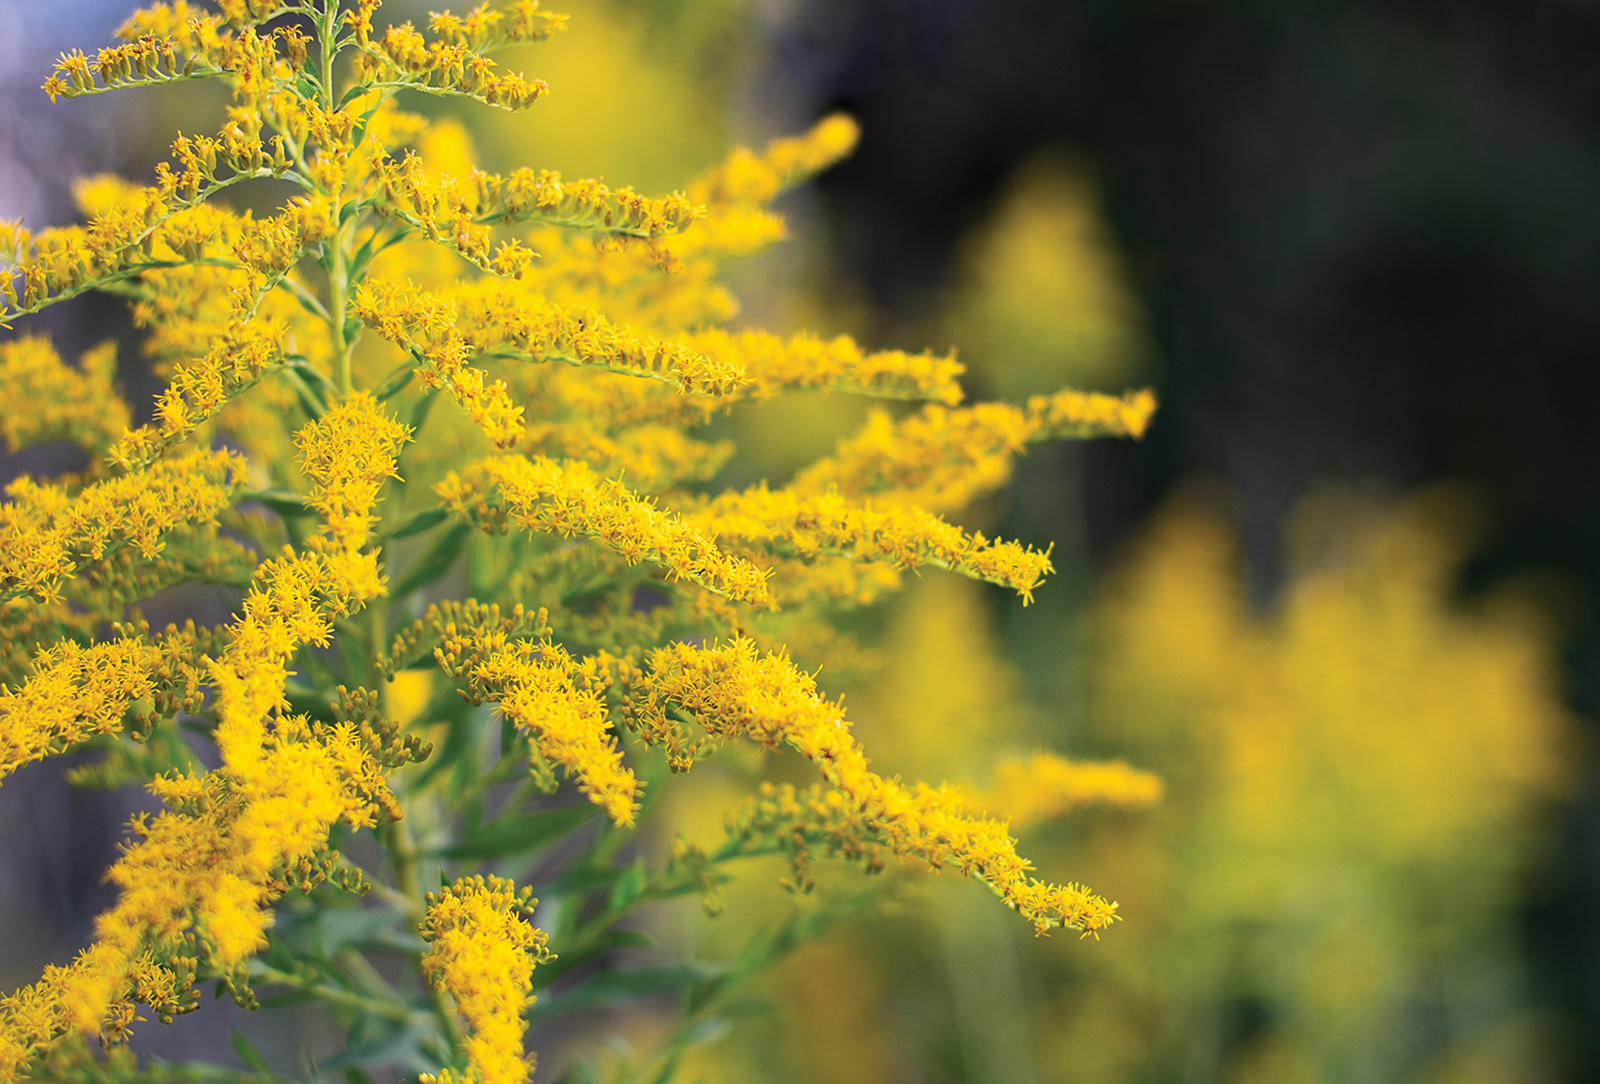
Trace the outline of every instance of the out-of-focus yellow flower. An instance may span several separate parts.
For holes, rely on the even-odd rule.
[[[1467,604],[1453,598],[1464,520],[1458,495],[1435,491],[1392,510],[1340,490],[1328,490],[1298,510],[1296,536],[1320,543],[1302,548],[1276,605],[1257,615],[1244,602],[1228,526],[1197,503],[1167,510],[1106,593],[1101,606],[1102,650],[1095,665],[1099,731],[1166,778],[1168,799],[1147,825],[1101,829],[1087,844],[1091,862],[1124,900],[1145,900],[1140,936],[1107,947],[1107,995],[1135,1018],[1201,1029],[1242,998],[1263,1005],[1268,1023],[1256,1042],[1212,1052],[1216,1072],[1332,1078],[1354,1057],[1371,1057],[1374,1074],[1396,1080],[1430,1070],[1392,1039],[1395,1019],[1419,1002],[1441,1003],[1440,1058],[1465,1065],[1481,1047],[1467,1009],[1508,1028],[1516,1022],[1514,996],[1490,1011],[1450,975],[1451,961],[1477,960],[1479,981],[1516,990],[1511,905],[1543,811],[1571,780],[1573,722],[1559,700],[1551,627],[1528,598],[1510,589]],[[1127,1044],[1108,1051],[1105,1024],[1062,1010],[1060,1057],[1097,1047],[1109,1080],[1156,1065],[1150,1030],[1119,1029]],[[1180,970],[1155,964],[1175,957],[1190,961]]]

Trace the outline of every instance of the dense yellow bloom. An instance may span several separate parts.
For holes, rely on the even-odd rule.
[[[410,437],[410,430],[390,417],[370,394],[362,392],[338,404],[318,421],[295,434],[303,469],[316,483],[308,502],[322,514],[330,537],[351,553],[366,543],[374,520],[373,513],[382,484],[389,478],[398,478],[395,465],[401,447]]]
[[[912,789],[874,773],[838,706],[819,695],[813,680],[780,655],[760,655],[749,641],[739,640],[717,649],[678,643],[653,652],[634,711],[664,727],[663,715],[671,708],[688,712],[711,737],[749,737],[770,746],[788,745],[816,764],[827,782],[842,795],[849,815],[866,838],[880,842],[898,855],[920,858],[936,868],[949,864],[988,883],[1001,898],[1043,932],[1057,925],[1092,934],[1112,924],[1117,908],[1079,885],[1051,885],[1028,876],[1029,863],[1018,856],[1003,823],[967,815],[957,792],[916,784]]]
[[[1039,752],[1024,760],[1006,760],[996,767],[991,789],[966,796],[968,810],[1004,820],[1015,830],[1021,830],[1037,822],[1059,816],[1079,806],[1097,802],[1126,807],[1145,806],[1160,799],[1164,790],[1161,779],[1151,773],[1132,768],[1122,761],[1104,762],[1073,761],[1047,752]]]
[[[41,485],[24,475],[6,489],[10,500],[0,507],[0,598],[26,594],[48,601],[58,596],[63,581],[89,562],[123,546],[133,546],[147,559],[161,553],[164,534],[183,524],[208,523],[226,505],[243,472],[243,460],[230,452],[195,451],[143,471],[94,483],[73,495],[58,485]]]
[[[478,170],[462,126],[401,111],[402,90],[521,110],[550,88],[491,59],[494,49],[546,39],[565,22],[526,0],[384,26],[377,1],[219,0],[215,12],[178,0],[136,13],[109,49],[64,54],[44,87],[55,98],[211,77],[231,93],[215,134],[179,135],[148,186],[100,176],[75,187],[83,223],[38,232],[0,223],[0,324],[93,288],[125,295],[163,388],[141,427],[114,392],[111,348],[92,350],[74,371],[37,338],[0,344],[0,394],[38,406],[0,419],[6,445],[71,439],[96,458],[84,474],[12,483],[0,520],[0,774],[87,743],[105,757],[72,773],[78,783],[145,782],[166,809],[134,819],[132,842],[107,874],[120,893],[79,958],[0,1002],[0,1084],[62,1068],[94,1039],[121,1044],[144,1004],[164,1020],[195,1007],[197,982],[218,980],[248,1005],[247,979],[296,987],[358,1016],[398,1021],[413,1064],[455,1044],[445,998],[425,1009],[348,949],[291,972],[274,952],[259,962],[278,899],[295,887],[312,913],[365,879],[330,847],[338,826],[379,830],[385,902],[414,922],[436,864],[499,854],[554,821],[501,803],[498,787],[526,755],[533,790],[565,774],[623,835],[645,804],[637,744],[658,748],[675,771],[734,736],[798,749],[825,778],[811,793],[767,787],[734,824],[802,865],[808,846],[875,866],[879,851],[976,875],[1039,928],[1105,929],[1116,907],[1081,887],[1034,880],[1001,820],[977,814],[960,791],[875,774],[837,707],[786,654],[857,663],[870,654],[832,625],[834,611],[879,600],[928,565],[1030,593],[1050,568],[1048,555],[938,518],[999,484],[1030,440],[1143,433],[1153,399],[1068,392],[1022,404],[964,406],[955,354],[866,349],[849,339],[728,330],[738,303],[717,278],[721,263],[783,237],[775,196],[850,152],[856,123],[836,116],[758,153],[740,149],[680,191],[654,196],[549,169]],[[415,959],[470,1026],[465,1067],[444,1070],[437,1081],[524,1084],[533,1064],[521,1045],[533,964],[547,958],[527,893],[494,878],[462,881],[428,901]],[[704,429],[718,414],[796,390],[931,403],[897,422],[882,414],[789,486],[713,489],[734,444]],[[557,907],[596,945],[635,902],[717,883],[716,858],[684,848],[660,874],[610,869],[615,851],[589,851],[590,873],[620,876],[598,914],[576,888]],[[1094,795],[1131,802],[1150,781],[1133,771],[1036,761],[1024,787],[1003,768],[989,809],[1018,819]],[[391,794],[386,773],[431,755],[419,736],[382,717],[372,679],[399,676],[425,690],[435,668],[472,704],[494,703],[503,723],[499,760],[483,764],[492,713],[467,711],[448,696],[404,697],[406,726],[446,728],[442,755]],[[192,582],[240,591],[231,619],[153,634],[138,605]],[[236,184],[271,178],[293,194],[268,211],[232,209],[216,198]],[[189,731],[213,742],[221,764],[203,771]],[[91,1072],[116,1079],[134,1060],[124,1051]],[[400,819],[402,802],[427,811],[415,834]],[[457,575],[485,602],[452,600]]]
[[[250,778],[261,768],[265,716],[280,705],[289,657],[305,643],[326,645],[331,627],[326,611],[341,614],[383,592],[375,554],[363,551],[380,482],[391,475],[407,430],[387,417],[371,395],[362,393],[336,408],[297,435],[307,473],[317,481],[309,501],[326,515],[328,544],[300,555],[290,551],[259,566],[225,653],[212,665],[220,722],[214,737],[227,767]]]
[[[503,713],[530,737],[534,750],[546,765],[560,765],[594,803],[601,806],[615,824],[632,825],[640,786],[633,773],[622,764],[622,753],[609,729],[604,702],[563,649],[551,643],[510,642],[497,630],[460,638],[450,624],[436,651],[446,673],[466,679],[475,696],[495,701]]]
[[[422,933],[432,946],[423,959],[424,972],[435,985],[449,993],[473,1032],[467,1041],[468,1069],[464,1074],[447,1069],[436,1076],[423,1075],[424,1084],[452,1084],[457,1081],[478,1084],[523,1084],[533,1072],[533,1058],[523,1049],[524,1009],[533,1002],[530,979],[535,965],[554,959],[546,950],[546,935],[523,919],[537,902],[526,888],[519,892],[513,883],[493,876],[460,879],[437,894],[430,893]]]
[[[825,493],[831,486],[850,496],[869,494],[935,511],[960,508],[1008,482],[1013,458],[1030,442],[1065,437],[1142,436],[1155,409],[1154,396],[1148,389],[1118,397],[1067,390],[1050,397],[1034,396],[1023,409],[1002,403],[987,403],[951,410],[935,404],[897,423],[884,411],[874,411],[860,432],[842,441],[835,455],[818,461],[797,475],[792,488],[807,494]]]
[[[708,536],[683,519],[632,494],[620,483],[598,477],[586,465],[501,455],[480,461],[475,471],[489,484],[481,491],[453,472],[438,489],[446,503],[467,514],[485,490],[492,493],[511,517],[530,530],[570,536],[583,534],[598,538],[631,563],[648,559],[660,564],[673,578],[687,579],[738,600],[759,604],[767,602],[766,581],[759,567],[721,551]]]
[[[721,538],[807,559],[825,554],[844,555],[859,561],[884,561],[901,570],[931,565],[1011,588],[1028,601],[1034,588],[1051,569],[1048,555],[1008,541],[987,539],[980,531],[969,533],[921,509],[885,507],[848,501],[835,490],[808,496],[790,489],[772,490],[764,484],[753,489],[723,494],[697,513],[697,519]]]
[[[785,391],[804,390],[852,391],[888,398],[927,399],[954,405],[963,397],[957,379],[963,370],[953,356],[938,356],[930,353],[910,354],[900,351],[866,352],[844,335],[827,342],[806,333],[785,339],[759,330],[734,333],[714,328],[686,337],[687,343],[713,361],[740,362],[750,386],[743,394],[754,399],[770,398]]]
[[[76,371],[63,363],[46,338],[27,336],[0,345],[0,402],[20,405],[0,412],[0,434],[12,452],[32,444],[68,439],[96,455],[101,454],[128,425],[129,411],[112,387],[116,369],[115,343],[107,343],[84,354]]]
[[[27,764],[64,751],[93,735],[117,732],[131,703],[153,696],[152,671],[158,659],[157,649],[138,640],[120,639],[83,648],[69,639],[46,649],[34,662],[34,674],[16,691],[0,687],[0,778]]]
[[[287,886],[273,872],[311,857],[325,845],[329,827],[342,817],[356,827],[372,824],[381,811],[393,816],[393,805],[366,743],[349,723],[317,728],[298,718],[282,720],[250,771],[223,769],[203,777],[158,778],[151,789],[175,808],[152,819],[137,818],[134,827],[141,838],[111,870],[107,877],[122,890],[117,906],[96,920],[97,942],[68,968],[53,970],[32,987],[13,996],[6,1007],[9,1027],[0,1043],[0,1080],[12,1081],[31,1056],[66,1033],[94,1034],[116,1018],[151,949],[181,957],[195,952],[190,933],[200,935],[199,949],[212,965],[226,972],[259,947],[273,918],[265,906]],[[26,1014],[11,1010],[10,1005],[27,1006]],[[137,999],[160,1004],[147,993]]]

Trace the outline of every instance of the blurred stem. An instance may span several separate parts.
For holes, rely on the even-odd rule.
[[[419,883],[417,853],[406,819],[402,818],[384,829],[383,839],[393,868],[399,894],[409,903],[408,916],[413,923],[420,923],[425,909],[425,899]],[[443,992],[424,976],[423,981],[426,988],[430,1006],[453,1054],[461,1049],[461,1036],[453,1008],[446,1000]]]
[[[1003,910],[995,907],[993,900],[965,885],[942,886],[933,906],[948,978],[954,998],[961,1046],[969,1080],[983,1084],[1037,1084],[1039,1077],[1027,1024],[1027,1005],[1022,991],[1020,969]]]
[[[255,960],[250,963],[250,977],[256,983],[286,986],[307,992],[324,1001],[401,1022],[408,1022],[416,1018],[417,1012],[403,1002],[369,997],[319,982],[307,980],[290,972],[283,971]]]

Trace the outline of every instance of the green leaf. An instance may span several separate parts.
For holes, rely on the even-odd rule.
[[[474,532],[470,524],[458,523],[435,539],[426,552],[409,568],[404,576],[390,590],[391,603],[400,599],[436,581],[446,573],[459,555]]]
[[[564,835],[589,819],[599,811],[598,806],[586,802],[547,811],[503,817],[466,835],[453,847],[436,852],[438,856],[451,859],[485,859],[525,853],[542,846]]]
[[[265,489],[241,494],[240,501],[260,503],[283,518],[302,518],[315,515],[316,511],[300,495],[284,489]]]
[[[383,907],[365,908],[321,909],[315,913],[311,921],[294,933],[312,940],[316,950],[322,955],[330,958],[344,949],[370,946],[381,942],[383,933],[402,921],[395,911]],[[286,942],[294,944],[286,935]]]
[[[610,911],[623,911],[638,898],[647,884],[648,876],[642,860],[636,860],[612,888],[608,905]]]
[[[413,407],[408,423],[414,434],[420,432],[433,406],[439,395],[439,388],[434,388],[426,393]]]
[[[600,971],[587,981],[556,996],[543,998],[535,1004],[529,1013],[529,1021],[538,1021],[678,990],[694,984],[717,978],[726,970],[725,965],[709,963],[688,963],[644,968],[631,971]]]
[[[375,393],[375,398],[379,401],[385,401],[402,391],[414,378],[416,370],[416,364],[412,361],[408,361],[393,369]]]
[[[350,1046],[338,1054],[320,1063],[318,1076],[341,1070],[348,1066],[394,1066],[403,1075],[414,1075],[420,1072],[436,1072],[439,1067],[432,1058],[423,1053],[423,1048],[438,1036],[435,1029],[405,1025],[373,1027],[370,1039],[364,1036],[359,1040],[353,1037]]]
[[[442,507],[434,507],[416,513],[401,521],[386,537],[391,540],[409,537],[422,533],[450,517],[450,511]]]
[[[293,387],[300,405],[310,419],[319,419],[326,413],[327,405],[323,396],[309,383],[304,379],[299,369],[292,367],[285,370],[286,375]]]
[[[606,866],[580,865],[564,873],[555,879],[539,887],[540,897],[585,894],[608,888],[622,875],[623,871]]]
[[[424,764],[422,774],[413,785],[419,790],[441,772],[451,768],[470,746],[474,731],[472,716],[475,709],[458,695],[454,685],[442,684],[429,703],[422,717],[435,721],[448,722],[449,728],[444,742]]]
[[[555,960],[538,968],[535,972],[535,983],[542,987],[547,987],[566,972],[618,948],[629,947],[641,947],[637,931],[613,931],[590,939],[580,933],[573,940],[554,943],[552,947],[557,955]]]
[[[319,1000],[316,994],[306,991],[291,991],[283,994],[266,997],[258,997],[257,1002],[260,1007],[266,1009],[286,1008]]]
[[[244,1034],[236,1028],[232,1032],[231,1043],[235,1052],[246,1065],[260,1072],[267,1073],[271,1072],[263,1056]]]

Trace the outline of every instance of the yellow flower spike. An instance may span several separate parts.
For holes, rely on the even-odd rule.
[[[835,487],[846,496],[873,495],[882,502],[911,505],[937,512],[959,509],[1008,482],[1014,458],[1031,442],[1067,437],[1142,436],[1156,405],[1149,389],[1117,396],[1068,390],[1032,398],[1025,409],[1002,403],[984,403],[953,410],[935,404],[896,423],[882,410],[875,410],[858,433],[841,441],[834,456],[820,460],[800,472],[790,487],[803,494],[822,494]]]
[[[219,723],[214,736],[228,768],[248,775],[260,764],[266,715],[281,704],[289,657],[305,643],[326,644],[331,628],[325,609],[341,614],[383,592],[375,554],[360,552],[368,537],[372,511],[382,480],[392,476],[400,447],[409,437],[409,430],[388,417],[371,394],[361,393],[344,401],[296,435],[303,464],[315,483],[308,501],[326,517],[326,546],[299,554],[290,551],[259,566],[239,620],[232,629],[228,649],[210,667],[217,690]]]
[[[1052,569],[1047,554],[1003,540],[988,541],[981,533],[968,533],[919,508],[883,508],[846,499],[833,489],[820,494],[803,494],[790,489],[772,490],[762,486],[717,497],[696,513],[693,520],[731,546],[747,545],[809,561],[824,555],[842,555],[864,562],[881,561],[901,570],[931,565],[1011,588],[1028,602],[1034,589]]]
[[[742,364],[749,385],[741,394],[762,401],[786,391],[825,390],[856,392],[886,398],[925,399],[955,405],[963,396],[957,379],[964,370],[952,355],[942,357],[927,353],[914,355],[899,351],[866,352],[844,335],[827,341],[803,333],[786,339],[759,330],[734,333],[716,328],[685,337],[684,343],[716,363]]]
[[[1116,906],[1076,884],[1051,885],[1028,876],[1029,864],[1016,854],[1015,843],[1001,822],[967,815],[957,792],[918,785],[911,789],[873,773],[840,708],[820,695],[812,678],[799,670],[783,655],[759,654],[751,641],[740,639],[720,647],[705,648],[679,642],[651,653],[649,670],[637,685],[636,713],[664,728],[668,707],[689,713],[713,738],[747,737],[770,746],[788,745],[815,763],[829,785],[839,790],[864,838],[882,844],[898,855],[922,859],[937,868],[947,864],[982,880],[1042,933],[1057,925],[1093,934],[1114,922]]]
[[[524,920],[537,903],[526,889],[518,891],[513,883],[493,876],[463,878],[437,893],[430,893],[420,933],[432,945],[421,961],[425,976],[437,987],[449,993],[472,1032],[465,1045],[469,1063],[465,1074],[447,1069],[436,1075],[423,1074],[422,1084],[522,1084],[533,1074],[534,1057],[524,1051],[525,1009],[534,1002],[531,977],[535,965],[552,961],[545,933]]]
[[[966,794],[964,804],[969,814],[996,818],[1008,822],[1012,830],[1021,830],[1040,821],[1057,817],[1075,808],[1097,802],[1127,808],[1150,805],[1160,800],[1164,790],[1162,779],[1151,773],[1133,768],[1121,761],[1103,762],[1074,761],[1042,750],[1023,760],[1006,760],[996,767],[991,790]]]
[[[768,203],[783,190],[843,159],[854,149],[860,134],[859,125],[845,114],[833,114],[820,121],[806,134],[774,140],[760,156],[744,148],[736,148],[727,161],[691,183],[689,193],[690,199],[710,205],[725,203]]]
[[[63,364],[47,339],[27,335],[0,345],[0,402],[29,405],[29,409],[8,409],[0,413],[0,435],[12,452],[32,444],[66,439],[90,451],[92,466],[128,425],[129,410],[113,387],[116,368],[115,343],[107,343],[84,354],[78,370]]]
[[[124,546],[133,546],[147,559],[161,552],[163,535],[181,525],[212,522],[216,513],[226,506],[245,469],[242,459],[227,451],[197,452],[152,466],[148,471],[93,483],[72,497],[57,485],[42,485],[23,476],[6,490],[11,500],[0,506],[0,598],[27,594],[45,601],[55,598],[64,580],[84,565]]]
[[[718,549],[713,535],[631,493],[622,483],[597,476],[586,464],[509,455],[490,457],[479,462],[466,478],[452,472],[437,490],[445,503],[463,515],[472,516],[485,493],[492,494],[515,520],[530,531],[596,537],[631,563],[648,559],[660,565],[674,579],[687,579],[727,597],[765,607],[770,599],[764,574],[756,565]]]
[[[304,471],[317,483],[308,501],[322,514],[332,537],[348,548],[357,548],[367,541],[380,488],[387,479],[399,477],[394,468],[402,445],[411,438],[411,430],[390,417],[370,393],[359,393],[335,405],[316,424],[305,427],[295,436]]]
[[[501,711],[528,735],[544,762],[560,766],[577,781],[580,789],[619,826],[632,826],[641,786],[631,771],[622,765],[622,754],[609,729],[604,703],[563,648],[550,643],[505,645],[482,635],[466,646],[479,660],[468,673],[474,694],[498,703]],[[440,649],[442,659],[457,649],[448,640]]]
[[[150,697],[155,689],[152,672],[160,657],[159,649],[134,639],[120,639],[84,648],[69,640],[47,647],[35,662],[33,675],[16,691],[0,687],[0,779],[27,764],[61,752],[94,734],[118,733],[130,704]]]

